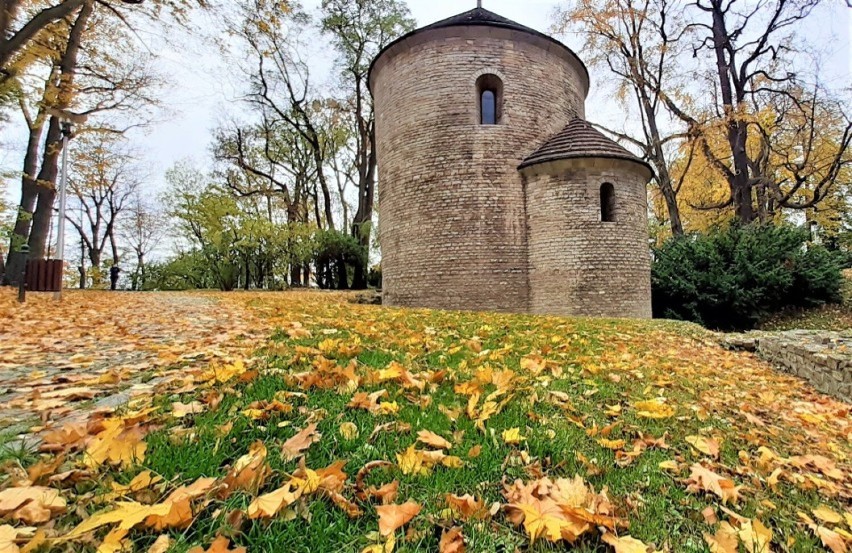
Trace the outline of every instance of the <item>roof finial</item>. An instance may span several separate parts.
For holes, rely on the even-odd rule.
[[[478,8],[482,8],[482,0],[477,0],[477,6]]]

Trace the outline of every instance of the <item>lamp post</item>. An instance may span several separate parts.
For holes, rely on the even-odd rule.
[[[67,182],[68,160],[68,145],[73,132],[73,128],[70,122],[64,121],[62,125],[63,146],[62,153],[62,162],[60,182],[59,199],[59,219],[57,229],[56,255],[58,259],[63,261],[64,268],[65,222],[67,199]],[[62,298],[62,286],[60,286],[58,291],[54,292],[54,298],[58,300]]]

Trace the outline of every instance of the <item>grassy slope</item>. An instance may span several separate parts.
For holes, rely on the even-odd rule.
[[[598,490],[606,488],[620,515],[630,521],[629,534],[664,551],[709,551],[701,533],[715,531],[700,514],[705,507],[721,505],[716,496],[686,492],[689,466],[703,458],[715,470],[745,486],[740,503],[728,507],[747,517],[757,517],[773,530],[776,550],[804,552],[819,549],[818,539],[798,521],[797,513],[826,503],[839,510],[851,496],[850,480],[829,482],[833,489],[816,490],[808,475],[827,481],[820,473],[782,465],[758,467],[759,448],[766,447],[781,457],[820,453],[838,462],[848,475],[852,433],[848,407],[816,394],[798,380],[777,374],[751,356],[723,351],[698,327],[676,323],[564,319],[509,315],[396,310],[349,304],[344,295],[297,293],[291,294],[244,294],[222,297],[222,301],[245,303],[254,324],[267,326],[272,339],[260,357],[261,375],[248,384],[226,385],[224,399],[217,409],[176,421],[164,416],[165,426],[147,437],[147,455],[140,467],[124,472],[113,471],[100,481],[128,482],[139,470],[151,469],[176,485],[204,476],[223,477],[232,463],[258,439],[267,444],[273,475],[263,491],[279,486],[299,465],[281,459],[280,444],[311,422],[317,422],[323,438],[308,449],[304,463],[314,470],[345,459],[350,486],[356,472],[370,460],[396,461],[396,456],[415,442],[417,430],[428,429],[456,442],[451,452],[466,461],[462,468],[437,467],[430,476],[404,475],[397,466],[372,472],[368,484],[400,481],[399,502],[412,499],[425,507],[412,523],[413,539],[398,544],[397,551],[436,551],[446,494],[473,494],[490,502],[502,502],[503,480],[582,475]],[[245,522],[235,541],[250,551],[339,552],[359,551],[371,542],[365,536],[378,528],[374,507],[362,503],[366,515],[352,520],[325,499],[307,501],[307,516],[267,523]],[[392,382],[361,384],[357,391],[387,390],[400,407],[398,414],[376,415],[347,407],[354,389],[304,389],[292,375],[309,372],[318,357],[326,357],[345,367],[354,356],[361,378],[396,361],[416,376],[445,371],[445,380],[420,392]],[[515,374],[511,401],[479,429],[465,413],[469,397],[455,390],[483,370],[509,370]],[[567,547],[540,541],[529,548],[525,535],[499,514],[487,521],[463,523],[468,552],[562,551]],[[206,507],[187,530],[173,531],[178,553],[209,541],[226,526],[227,513],[247,507],[253,496],[240,493]],[[241,414],[250,402],[281,397],[282,390],[307,394],[287,399],[293,410],[261,423]],[[635,402],[660,397],[677,409],[672,417],[658,420],[638,417]],[[722,439],[721,456],[717,461],[697,452],[684,439],[691,434]],[[664,438],[670,449],[648,448],[629,464],[622,459],[641,435]],[[621,453],[602,446],[595,431],[618,422],[607,439],[627,441]],[[537,376],[521,368],[521,359],[530,354],[550,362]],[[575,551],[610,551],[591,534],[576,544]],[[501,438],[503,430],[518,427],[527,441],[509,446]],[[156,398],[165,415],[173,400],[192,401],[197,392]],[[151,544],[157,533],[135,531],[132,536],[139,551]],[[343,422],[352,422],[360,429],[357,438],[345,439],[338,430]],[[765,483],[774,466],[784,469],[776,490]],[[558,405],[549,394],[555,390],[570,396],[570,405]],[[292,323],[300,323],[311,335],[291,339]],[[659,463],[676,459],[679,471],[662,471]],[[234,426],[224,439],[216,429],[229,421]],[[482,446],[481,455],[472,460],[466,455],[473,446]],[[381,431],[370,439],[378,425],[404,423]],[[190,434],[175,431],[179,425],[192,429]],[[71,514],[59,527],[78,520]],[[792,483],[799,474],[805,481]]]
[[[630,534],[649,543],[679,551],[707,551],[702,534],[713,529],[702,521],[701,510],[718,502],[711,496],[686,493],[686,470],[674,475],[657,467],[661,461],[680,459],[684,467],[703,457],[684,441],[687,434],[723,437],[720,465],[749,489],[743,504],[733,507],[748,517],[758,516],[774,530],[777,544],[791,543],[789,551],[813,551],[818,540],[797,524],[796,512],[829,501],[814,492],[782,483],[775,493],[760,482],[766,478],[745,459],[764,445],[784,456],[836,449],[835,457],[849,456],[848,427],[831,416],[838,405],[810,404],[823,401],[795,380],[779,376],[749,357],[732,354],[713,346],[699,328],[668,323],[574,320],[504,315],[392,310],[341,303],[341,298],[317,295],[258,297],[250,302],[272,328],[298,321],[314,334],[294,341],[278,330],[266,355],[270,370],[238,393],[230,395],[217,411],[196,417],[197,440],[174,444],[167,428],[151,437],[145,466],[169,478],[191,480],[199,476],[217,476],[255,440],[263,440],[272,450],[310,421],[318,421],[323,438],[308,451],[305,464],[316,469],[345,458],[350,476],[370,460],[396,461],[396,455],[415,443],[417,430],[427,429],[447,437],[464,432],[452,453],[464,458],[471,446],[482,446],[482,454],[461,469],[437,468],[430,477],[405,475],[396,468],[372,475],[377,484],[400,480],[400,500],[411,499],[426,507],[414,524],[424,531],[414,542],[402,544],[401,551],[435,551],[438,537],[426,519],[442,515],[444,493],[473,494],[490,502],[501,500],[502,480],[529,479],[539,471],[552,476],[584,475],[598,489],[605,487],[631,525]],[[398,415],[374,416],[366,411],[347,409],[353,391],[311,391],[294,412],[259,425],[235,413],[254,400],[272,400],[280,390],[303,391],[287,374],[310,369],[310,358],[292,365],[294,346],[316,347],[329,338],[345,344],[362,343],[357,359],[361,374],[397,361],[413,372],[448,370],[448,380],[423,393],[432,399],[426,407],[417,404],[419,395],[389,382],[365,388],[369,392],[384,387],[402,407]],[[310,502],[310,519],[251,526],[239,541],[254,551],[356,551],[368,544],[363,536],[377,527],[372,511],[354,522],[327,501]],[[464,410],[468,398],[454,392],[454,385],[468,380],[482,367],[514,370],[521,378],[513,402],[487,422],[483,433],[463,414],[453,421],[440,407]],[[469,551],[513,551],[527,540],[498,516],[493,521],[464,525]],[[665,438],[672,449],[648,449],[628,466],[617,466],[615,452],[600,445],[587,429],[621,423],[608,438],[631,441],[642,433]],[[678,408],[674,418],[659,420],[638,418],[631,403],[662,396]],[[540,354],[562,369],[561,377],[546,373],[534,378],[521,372],[520,359],[529,353]],[[528,440],[519,447],[531,456],[533,468],[506,461],[517,447],[504,444],[501,431],[517,426]],[[203,518],[182,538],[185,544],[204,542],[222,522]],[[377,424],[404,421],[412,430],[405,432],[386,431],[367,441]],[[546,398],[549,390],[570,394],[573,410],[565,410]],[[795,406],[825,419],[815,423],[777,411]],[[353,422],[361,432],[356,440],[343,439],[338,430],[342,422]],[[274,470],[290,474],[297,466],[271,453]],[[214,428],[230,420],[235,422],[229,441],[218,438]],[[606,551],[593,537],[578,544],[577,551]],[[238,495],[229,501],[229,508],[244,508],[252,498]],[[762,419],[767,426],[757,427],[743,417],[745,412]],[[547,551],[561,548],[541,542],[530,550]],[[579,461],[578,452],[591,460],[602,474]],[[346,366],[349,355],[326,354]],[[768,499],[778,507],[770,510],[762,502]]]

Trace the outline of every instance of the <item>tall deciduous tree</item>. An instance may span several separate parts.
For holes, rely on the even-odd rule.
[[[63,143],[61,119],[65,114],[72,114],[78,118],[90,117],[87,127],[118,133],[150,119],[150,109],[157,101],[155,95],[160,80],[152,72],[149,58],[134,51],[132,39],[123,23],[94,11],[95,2],[91,2],[82,8],[71,24],[57,23],[57,35],[52,38],[56,57],[44,62],[51,70],[34,71],[31,75],[18,77],[22,83],[42,80],[40,100],[22,98],[21,105],[30,130],[22,175],[22,191],[17,220],[11,242],[6,280],[11,283],[20,275],[22,259],[17,247],[25,243],[29,245],[31,257],[39,258],[44,255],[57,193],[56,186]],[[120,124],[107,124],[101,115],[107,112]],[[63,28],[66,35],[58,34]]]
[[[723,176],[729,188],[728,198],[717,207],[731,206],[737,218],[746,223],[758,218],[767,219],[772,209],[813,207],[826,196],[822,192],[830,187],[833,179],[829,178],[808,201],[801,202],[796,194],[784,193],[784,183],[770,171],[772,152],[778,149],[775,122],[763,123],[762,118],[768,114],[779,115],[790,107],[802,117],[813,122],[817,111],[812,108],[822,102],[818,95],[808,95],[805,75],[809,71],[797,54],[797,29],[818,4],[820,0],[761,0],[757,2],[738,0],[699,0],[691,5],[692,52],[701,65],[695,77],[706,82],[708,90],[689,107],[682,106],[671,96],[664,97],[668,107],[686,124],[701,153],[713,169]],[[842,139],[836,142],[827,166],[811,167],[802,181],[811,181],[818,174],[834,174],[848,161],[849,139]],[[721,130],[725,139],[720,148],[714,148],[709,135]],[[796,133],[806,137],[815,123],[807,123]],[[839,122],[840,135],[849,134],[848,120]]]
[[[81,241],[85,246],[91,265],[95,270],[100,268],[105,251],[110,252],[112,265],[118,265],[120,260],[118,228],[122,215],[141,185],[141,180],[133,156],[120,136],[100,133],[91,133],[80,137],[77,142],[69,180],[69,195],[76,200],[67,214],[67,219],[76,230]]]
[[[148,276],[147,269],[150,255],[160,244],[167,234],[169,220],[158,204],[152,200],[144,198],[138,190],[131,197],[127,206],[125,215],[121,219],[119,226],[119,235],[123,244],[130,248],[135,258],[135,266],[130,278],[133,290],[143,289]]]
[[[354,167],[357,171],[358,201],[352,224],[352,233],[358,240],[365,252],[369,252],[375,196],[377,157],[375,142],[375,116],[368,81],[369,67],[378,52],[398,37],[414,28],[415,23],[406,4],[399,0],[322,0],[322,29],[332,37],[339,56],[338,64],[344,89],[348,99],[348,108],[355,128]],[[356,267],[352,287],[358,289],[367,288],[368,256]]]
[[[557,11],[557,30],[563,33],[580,29],[586,39],[584,50],[587,60],[594,66],[608,68],[619,80],[619,98],[633,98],[640,117],[642,137],[638,138],[622,132],[609,132],[641,149],[643,155],[655,169],[655,181],[664,200],[672,233],[678,235],[684,233],[676,195],[682,183],[672,176],[670,165],[683,134],[676,130],[667,132],[663,119],[666,114],[662,97],[676,87],[673,76],[677,74],[677,59],[681,46],[677,40],[684,29],[680,8],[665,0],[577,0],[566,7]]]
[[[88,5],[92,8],[99,7],[128,22],[129,9],[154,19],[160,18],[164,11],[179,20],[184,20],[190,8],[196,6],[206,7],[210,5],[209,0],[93,0],[54,0],[47,2],[37,2],[33,0],[0,0],[0,85],[7,79],[15,77],[21,68],[16,62],[30,45],[47,32],[53,23],[75,17]]]

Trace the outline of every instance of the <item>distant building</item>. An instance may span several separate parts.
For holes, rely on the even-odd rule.
[[[379,173],[380,232],[384,298],[386,305],[570,315],[651,317],[650,258],[648,250],[646,185],[653,174],[649,166],[593,128],[585,119],[585,101],[589,88],[589,75],[580,58],[559,41],[480,7],[405,35],[384,49],[375,59],[369,78],[375,102]]]

